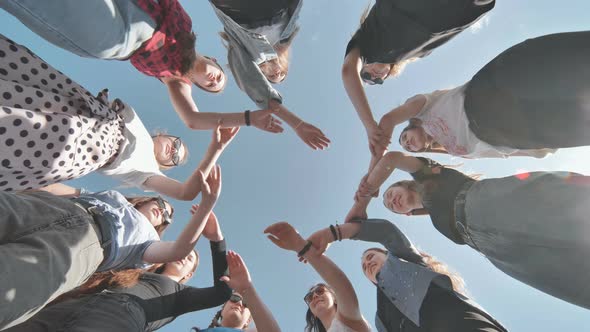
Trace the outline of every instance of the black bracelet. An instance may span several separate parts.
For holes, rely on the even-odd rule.
[[[338,233],[338,241],[341,241],[342,240],[342,236],[341,231],[338,224],[336,224],[336,228]]]
[[[332,234],[334,238],[334,241],[338,240],[338,237],[336,231],[336,227],[335,229],[334,225],[330,225],[329,227]]]
[[[245,122],[246,126],[250,126],[251,125],[250,118],[250,110],[246,110],[244,113]]]
[[[305,246],[299,251],[297,255],[298,257],[302,257],[311,247],[312,246],[312,242],[308,240]]]

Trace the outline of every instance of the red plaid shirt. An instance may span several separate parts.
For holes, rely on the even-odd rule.
[[[137,2],[139,7],[151,16],[158,26],[151,38],[147,41],[138,49],[133,54],[130,58],[131,63],[141,72],[149,76],[153,76],[158,78],[167,77],[183,77],[180,72],[181,60],[181,55],[180,48],[175,37],[180,32],[186,32],[190,33],[192,30],[192,23],[191,19],[177,0],[160,0],[157,2],[153,0],[138,0]],[[182,78],[186,83],[192,84],[188,79]]]

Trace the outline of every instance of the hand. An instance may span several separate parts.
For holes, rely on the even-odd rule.
[[[228,251],[226,258],[229,270],[229,276],[223,276],[219,279],[228,284],[229,287],[235,290],[239,293],[242,293],[249,288],[253,287],[251,278],[248,269],[240,255],[233,251]]]
[[[391,142],[390,139],[391,139],[390,135],[387,135],[377,123],[375,123],[366,128],[369,143],[369,147],[372,155],[378,158],[382,157]]]
[[[321,130],[314,126],[306,122],[302,122],[293,128],[298,136],[310,147],[315,150],[320,149],[322,150],[328,147],[331,141],[327,138]]]
[[[378,197],[379,193],[379,189],[378,187],[376,188],[368,183],[368,179],[369,175],[364,175],[359,184],[359,186],[355,195],[355,201],[358,201],[360,197]]]
[[[251,125],[261,130],[273,133],[279,133],[283,132],[282,122],[273,116],[273,110],[269,109],[264,110],[259,110],[250,112],[250,117]]]
[[[211,144],[218,150],[223,150],[233,139],[239,131],[240,127],[221,128],[221,120],[213,132],[213,135]]]
[[[222,184],[221,175],[221,170],[219,165],[216,165],[210,172],[210,174],[205,181],[202,171],[198,170],[198,177],[201,187],[201,195],[202,193],[201,205],[207,204],[213,206],[217,200],[219,196],[221,189]]]
[[[368,217],[366,210],[367,209],[359,204],[355,204],[348,213],[346,217],[345,218],[345,223],[351,222],[352,220],[359,219],[366,220]]]
[[[214,241],[217,242],[223,240],[223,236],[219,225],[218,220],[214,212],[211,212],[201,234],[210,241]],[[200,206],[194,203],[191,207],[190,213],[194,215],[197,211]]]
[[[296,230],[289,223],[285,222],[278,222],[267,227],[264,231],[265,234],[270,234],[266,236],[276,245],[283,249],[290,250],[298,252],[305,246],[306,242]]]
[[[334,237],[329,227],[315,232],[310,236],[307,240],[312,242],[312,244],[318,252],[318,254],[323,254],[327,249],[331,243],[335,241]]]

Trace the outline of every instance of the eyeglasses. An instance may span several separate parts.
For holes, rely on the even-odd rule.
[[[172,220],[171,216],[167,209],[166,210],[166,205],[164,199],[160,196],[159,195],[156,199],[156,202],[158,206],[158,208],[162,214],[163,223],[167,225],[170,224],[171,224]]]
[[[175,136],[168,135],[166,136],[173,139],[172,146],[174,149],[174,151],[172,155],[172,160],[171,158],[172,165],[163,165],[166,166],[178,166],[180,159],[179,155],[179,151],[182,145],[182,141],[180,138]]]
[[[234,293],[230,295],[229,301],[230,301],[234,303],[242,302],[242,305],[245,307],[247,307],[243,300],[243,297],[240,295],[236,293]]]
[[[388,75],[383,78],[373,78],[371,74],[369,72],[363,71],[360,74],[360,76],[363,80],[366,83],[370,85],[374,85],[376,84],[381,85],[384,83],[384,79],[385,79],[390,75]]]
[[[316,294],[319,296],[323,295],[327,290],[325,287],[320,285],[321,286],[316,286],[311,289],[304,297],[304,299],[305,303],[309,306],[313,299],[315,293]]]

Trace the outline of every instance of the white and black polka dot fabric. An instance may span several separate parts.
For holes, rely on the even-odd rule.
[[[50,184],[83,176],[105,165],[117,152],[122,136],[124,122],[115,110],[69,78],[46,63],[25,47],[15,43],[0,34],[0,191],[12,191],[38,188]]]

